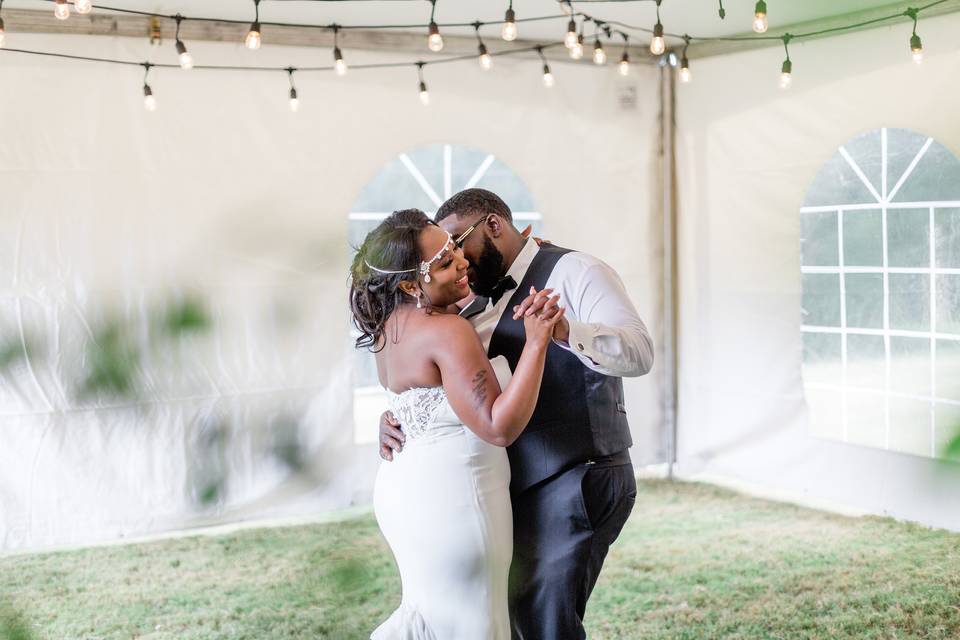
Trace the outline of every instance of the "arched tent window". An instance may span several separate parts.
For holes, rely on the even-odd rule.
[[[960,162],[948,149],[927,136],[905,129],[878,129],[858,136],[841,147],[816,175],[801,209],[801,250],[803,361],[804,381],[812,434],[851,443],[938,458],[960,422]]]
[[[362,191],[348,214],[350,250],[359,246],[367,234],[392,212],[399,209],[419,208],[432,217],[443,201],[458,191],[473,187],[485,188],[498,194],[513,211],[514,223],[520,230],[531,224],[535,235],[542,235],[542,218],[526,185],[513,171],[493,155],[473,148],[450,144],[437,144],[420,147],[400,155],[387,163]],[[379,416],[386,406],[386,397],[379,384],[373,356],[365,351],[357,350],[353,359],[354,413],[355,440],[359,443],[376,441],[376,429]]]

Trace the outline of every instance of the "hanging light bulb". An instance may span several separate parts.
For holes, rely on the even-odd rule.
[[[438,25],[434,22],[430,22],[428,29],[428,48],[434,52],[438,52],[442,50],[444,45],[442,36],[440,34]]]
[[[339,47],[335,47],[333,53],[334,58],[335,62],[335,71],[338,76],[343,76],[347,73],[348,67],[343,58],[342,53]]]
[[[288,73],[288,78],[290,87],[288,96],[289,96],[288,102],[290,110],[295,113],[299,110],[300,102],[299,104],[298,93],[294,81],[294,73],[296,69],[292,67],[289,67],[284,70]]]
[[[923,59],[923,49],[921,39],[915,32],[911,37],[910,42],[910,46],[912,58],[913,61],[918,64],[922,63]]]
[[[692,79],[692,77],[689,66],[689,61],[687,55],[687,51],[691,40],[690,36],[685,34],[683,37],[684,38],[685,44],[681,54],[680,67],[678,74],[679,78],[682,83],[689,83]]]
[[[333,25],[333,33],[334,37],[333,48],[334,68],[337,75],[342,77],[346,74],[348,67],[344,60],[341,49],[339,47],[338,35],[339,29],[339,25]]]
[[[576,44],[570,49],[570,57],[575,60],[582,59],[584,52],[584,48],[583,44],[584,40],[583,34],[582,33],[578,35]]]
[[[148,84],[145,84],[143,88],[144,98],[144,106],[147,111],[152,112],[156,110],[157,106],[156,99],[153,94],[151,88]]]
[[[261,46],[262,40],[259,22],[253,22],[245,39],[245,46],[251,50],[258,50]]]
[[[515,13],[512,7],[512,0],[505,14],[505,17],[501,33],[503,40],[508,41],[516,40],[518,36],[518,32],[515,20]]]
[[[551,72],[549,65],[545,64],[543,66],[543,83],[545,87],[550,88],[554,86],[555,82],[554,76]]]
[[[156,110],[157,104],[156,99],[148,82],[148,77],[150,70],[153,65],[150,63],[146,62],[141,64],[145,68],[143,83],[144,106],[146,110],[151,112]]]
[[[418,62],[417,64],[419,83],[419,99],[424,106],[428,106],[430,102],[430,96],[424,79],[422,70],[425,63],[423,62]]]
[[[430,21],[428,27],[428,47],[430,51],[437,52],[441,51],[443,49],[444,43],[439,31],[439,27],[435,21],[436,0],[430,0],[432,9],[431,7]]]
[[[54,10],[54,14],[57,19],[64,20],[68,19],[70,15],[70,9],[69,5],[66,0],[55,0]]]
[[[628,34],[620,32],[624,40],[624,48],[618,67],[618,71],[620,75],[625,77],[629,75],[630,69],[630,64],[628,51],[629,45]]]
[[[689,62],[685,54],[681,59],[680,68],[678,73],[680,81],[683,83],[687,83],[691,82],[692,78],[691,72],[689,66]]]
[[[691,37],[685,34],[683,36],[683,51],[680,55],[680,70],[678,74],[680,77],[680,82],[688,83],[694,78],[690,73],[690,61],[687,57],[687,50],[690,46]]]
[[[910,41],[910,47],[912,60],[917,64],[921,64],[923,60],[923,49],[921,39],[916,32],[919,10],[915,8],[908,8],[903,14],[913,19],[913,29]]]
[[[598,36],[595,40],[594,50],[593,57],[593,62],[598,65],[602,65],[606,63],[607,58],[601,42]]]
[[[565,36],[564,43],[565,46],[568,50],[573,48],[577,42],[577,36],[576,23],[574,19],[571,19],[568,24],[568,28]]]
[[[663,35],[664,34],[663,25],[658,21],[654,28],[653,37],[651,41],[650,50],[654,55],[662,55],[665,51],[665,41]]]
[[[482,23],[478,21],[473,23],[478,44],[478,49],[479,55],[478,59],[480,67],[485,71],[492,69],[492,58],[489,54],[487,49],[480,35],[479,31]]]
[[[180,29],[183,18],[181,15],[177,14],[175,17],[176,23],[175,46],[178,56],[180,66],[184,69],[189,69],[193,68],[193,60],[185,45],[180,38]]]
[[[478,47],[479,53],[479,63],[481,68],[486,71],[490,70],[492,67],[492,57],[488,54],[487,49],[483,43],[481,42]]]
[[[790,59],[788,45],[793,36],[787,33],[782,36],[782,40],[785,48],[786,58],[782,65],[780,79],[780,87],[783,89],[789,88],[792,82],[792,63]]]
[[[181,68],[186,69],[191,69],[193,66],[193,60],[191,54],[188,52],[184,43],[178,39],[176,42],[176,48]]]
[[[650,46],[650,50],[654,55],[661,56],[665,51],[664,29],[661,21],[659,11],[661,0],[656,0],[656,15],[657,21],[654,27],[653,34]]]
[[[755,17],[752,24],[753,31],[761,34],[766,32],[768,28],[767,9],[765,0],[758,0],[755,7]]]
[[[783,62],[780,77],[780,87],[783,89],[789,88],[792,83],[792,62],[788,59]]]
[[[539,45],[536,50],[543,64],[543,76],[542,76],[544,87],[549,88],[554,87],[555,80],[542,49]]]
[[[3,47],[5,38],[5,34],[4,25],[2,17],[0,17],[0,47]]]
[[[83,15],[90,14],[93,8],[92,0],[74,0],[74,8],[78,14]]]
[[[255,10],[255,18],[250,27],[245,39],[245,46],[251,50],[258,50],[261,46],[261,27],[259,21],[259,4],[260,0],[254,0]]]

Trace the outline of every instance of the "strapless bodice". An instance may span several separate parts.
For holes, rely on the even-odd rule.
[[[462,420],[457,416],[449,402],[443,386],[435,387],[416,387],[397,393],[388,390],[388,400],[389,408],[400,423],[405,435],[409,439],[422,438],[431,431],[444,430],[450,427],[463,426]],[[491,360],[491,365],[501,388],[505,389],[510,380],[511,374],[508,363],[502,355]]]
[[[463,425],[461,420],[457,416],[450,405],[444,388],[440,387],[420,387],[407,390],[400,393],[388,392],[388,400],[390,409],[400,423],[405,435],[409,439],[415,439],[423,437],[427,432],[438,428]]]

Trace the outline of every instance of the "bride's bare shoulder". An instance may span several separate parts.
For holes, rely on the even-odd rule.
[[[464,344],[470,345],[479,344],[479,338],[473,326],[469,321],[458,315],[446,314],[436,314],[430,317],[431,333],[437,343],[449,346]]]
[[[438,313],[429,316],[431,323],[436,331],[448,332],[452,335],[459,334],[471,334],[476,335],[474,328],[468,320],[454,313]]]

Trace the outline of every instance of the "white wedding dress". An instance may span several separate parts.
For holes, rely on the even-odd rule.
[[[400,607],[371,635],[372,640],[510,640],[507,588],[513,541],[511,504],[509,492],[510,472],[506,450],[481,441],[455,414],[442,387],[411,389],[399,394],[389,393],[391,409],[407,435],[403,450],[390,462],[382,462],[376,478],[374,502],[377,521],[395,557],[401,578],[402,596]],[[491,362],[503,389],[509,379],[509,368],[502,357]]]

